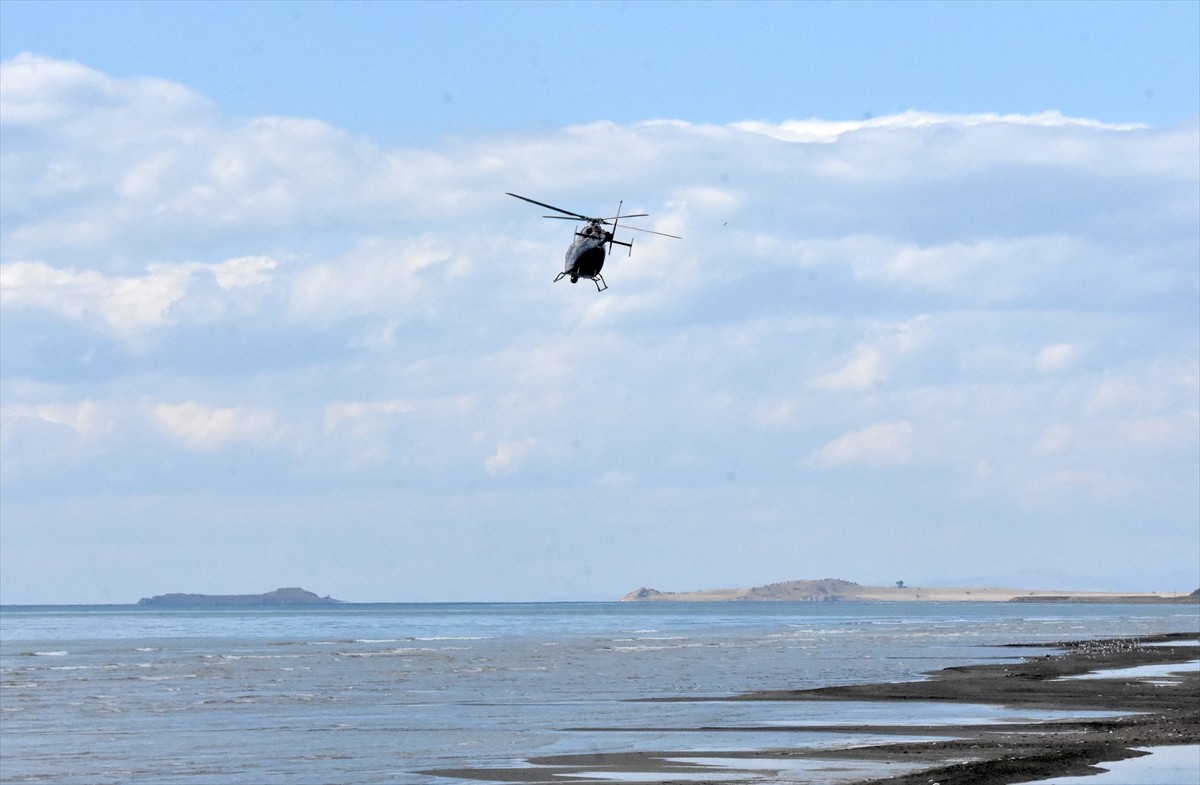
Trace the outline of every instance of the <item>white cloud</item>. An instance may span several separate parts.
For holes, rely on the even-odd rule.
[[[1045,112],[1034,115],[1002,115],[991,113],[960,115],[914,111],[910,110],[900,114],[859,120],[837,121],[820,119],[790,120],[777,124],[752,121],[734,123],[733,127],[788,142],[804,142],[832,143],[848,134],[870,130],[886,130],[890,131],[941,127],[964,128],[995,124],[1054,128],[1066,126],[1112,130],[1138,130],[1146,127],[1139,124],[1106,124],[1097,121],[1067,117],[1058,112]]]
[[[190,450],[202,452],[215,452],[233,443],[247,443],[257,445],[265,445],[275,440],[281,435],[274,413],[268,410],[243,407],[213,407],[194,402],[186,402],[177,404],[157,404],[152,412],[158,422],[168,433],[177,438]]]
[[[1071,442],[1073,430],[1070,425],[1058,424],[1047,429],[1034,446],[1034,452],[1042,454],[1055,454],[1062,453]]]
[[[1094,265],[1101,254],[1086,243],[1070,237],[1040,235],[1015,238],[993,238],[969,241],[955,241],[924,246],[873,236],[851,237],[829,243],[815,243],[810,258],[824,262],[849,261],[857,280],[877,286],[900,286],[909,291],[954,295],[981,304],[1014,302],[1041,293],[1053,281],[1062,278],[1072,266],[1087,263]],[[1013,269],[1013,261],[1020,259],[1020,270]]]
[[[1157,416],[1132,419],[1124,422],[1122,427],[1126,437],[1132,444],[1144,447],[1177,447],[1194,450],[1200,438],[1200,410],[1190,409]]]
[[[1138,367],[1126,373],[1111,373],[1097,380],[1089,390],[1083,404],[1083,412],[1092,417],[1115,416],[1145,416],[1161,414],[1182,397],[1186,400],[1186,396],[1198,386],[1196,380],[1182,371],[1183,363],[1170,367],[1163,367],[1166,363],[1157,362],[1151,367]]]
[[[117,419],[114,413],[102,404],[92,400],[86,400],[75,403],[57,403],[37,405],[5,405],[0,408],[0,416],[6,422],[13,422],[23,419],[33,420],[66,427],[82,438],[93,440],[110,435],[117,426]]]
[[[331,403],[325,407],[325,430],[330,431],[348,427],[357,430],[380,418],[386,418],[401,414],[408,414],[415,410],[410,402],[398,399],[386,401],[359,401]]]
[[[756,404],[752,413],[752,420],[761,427],[770,428],[779,428],[788,426],[795,423],[800,411],[800,402],[795,399],[774,399],[769,401]]]
[[[106,111],[119,114],[135,104],[139,107],[141,120],[148,131],[158,128],[164,119],[202,107],[208,112],[214,108],[211,103],[181,85],[164,80],[149,78],[114,79],[76,62],[62,61],[30,54],[22,54],[0,64],[4,86],[0,94],[0,111],[6,124],[18,127],[53,127],[63,130],[84,111]]]
[[[173,266],[154,266],[142,277],[109,277],[95,270],[57,269],[41,262],[13,262],[0,267],[0,301],[8,308],[35,307],[75,320],[94,317],[117,333],[132,333],[160,326],[165,323],[169,309],[185,295],[191,275],[189,270]]]
[[[20,488],[45,477],[64,477],[80,467],[95,463],[103,465],[106,458],[112,455],[129,424],[112,404],[90,400],[34,404],[0,404],[0,481],[8,488]]]
[[[1076,358],[1078,351],[1076,347],[1069,343],[1058,343],[1043,347],[1038,353],[1034,363],[1037,369],[1044,373],[1054,373],[1064,370]]]
[[[21,258],[41,258],[67,249],[102,259],[113,251],[144,249],[167,257],[183,245],[195,247],[220,236],[262,232],[289,234],[336,226],[366,215],[368,221],[419,196],[420,175],[398,165],[375,146],[315,120],[259,116],[237,126],[219,115],[208,101],[179,86],[152,79],[115,79],[76,64],[25,55],[4,63],[0,99],[5,127],[20,131],[24,142],[16,151],[7,149],[0,179],[5,195],[5,214],[23,216],[19,226],[5,233],[6,253]]]
[[[1032,508],[1054,509],[1075,504],[1095,505],[1114,505],[1125,504],[1145,494],[1146,490],[1138,478],[1131,474],[1088,468],[1072,468],[1068,467],[1033,476],[1017,489],[1019,497],[1024,504]]]
[[[815,380],[813,385],[819,388],[834,391],[862,390],[867,389],[881,382],[885,377],[882,352],[872,347],[859,347],[849,361],[838,369]]]
[[[878,423],[844,434],[828,443],[809,458],[809,465],[817,468],[874,467],[890,467],[901,466],[907,463],[911,453],[911,444],[914,428],[908,421]]]
[[[890,367],[899,364],[909,356],[919,352],[930,339],[930,319],[925,315],[897,323],[873,323],[868,326],[871,333],[869,341],[856,347],[846,361],[834,370],[818,377],[812,383],[813,388],[830,391],[863,391],[877,386],[888,378]]]
[[[289,312],[294,319],[322,323],[369,314],[386,314],[400,318],[423,313],[429,313],[438,301],[429,290],[461,274],[453,263],[453,254],[447,242],[427,235],[419,238],[365,238],[352,249],[334,261],[309,264],[295,274],[289,283],[288,304]]]
[[[606,488],[631,486],[637,484],[637,476],[633,473],[616,469],[605,472],[596,479],[595,485]]]
[[[61,269],[42,262],[19,261],[0,265],[0,304],[10,309],[35,308],[75,321],[97,320],[109,333],[118,336],[129,336],[163,327],[171,322],[173,309],[185,299],[198,275],[211,274],[219,288],[227,291],[262,286],[270,281],[270,273],[278,264],[268,257],[248,256],[231,259],[212,265],[196,263],[150,264],[142,276],[110,276],[96,270]]]
[[[327,404],[324,410],[324,433],[327,439],[320,451],[327,456],[333,451],[331,442],[346,441],[343,454],[345,465],[352,470],[362,470],[369,467],[381,466],[396,457],[397,449],[395,431],[402,418],[417,412],[417,406],[413,402],[403,399],[363,401],[340,401]]]
[[[280,264],[275,260],[266,256],[245,256],[227,260],[212,266],[208,266],[220,287],[227,290],[246,288],[268,284],[271,280],[270,272]],[[198,265],[198,269],[204,269],[205,265]]]
[[[506,441],[498,443],[494,452],[484,460],[484,467],[489,474],[495,476],[510,474],[516,471],[524,460],[534,449],[538,443],[536,439],[528,437],[523,439]]]

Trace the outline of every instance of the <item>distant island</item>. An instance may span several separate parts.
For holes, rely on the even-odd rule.
[[[215,595],[180,593],[172,593],[139,599],[138,605],[143,607],[160,608],[189,608],[193,609],[224,608],[318,606],[342,604],[343,601],[334,599],[329,596],[321,597],[314,593],[301,588],[280,588],[273,591],[261,594],[233,595]]]
[[[760,587],[679,592],[665,592],[650,588],[640,588],[621,597],[620,602],[645,602],[664,601],[687,602],[724,601],[766,601],[831,602],[851,601],[1014,602],[1163,603],[1200,602],[1200,589],[1186,595],[1178,594],[1060,591],[973,587],[929,587],[909,586],[900,580],[893,586],[864,586],[847,580],[828,578],[817,580],[800,580],[775,583]]]

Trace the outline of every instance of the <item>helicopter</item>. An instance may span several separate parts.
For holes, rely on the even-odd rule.
[[[615,239],[614,233],[621,218],[649,217],[646,213],[621,215],[623,201],[619,202],[616,216],[608,218],[595,218],[566,210],[513,193],[505,192],[510,196],[557,212],[563,215],[546,215],[545,218],[580,221],[586,224],[575,231],[575,238],[566,253],[563,270],[554,279],[554,283],[568,276],[573,284],[581,278],[592,280],[596,284],[598,292],[606,290],[608,286],[601,273],[605,258],[605,244],[610,254],[614,244],[626,247],[632,252],[632,241],[626,242]],[[679,236],[629,226],[623,228],[682,240]]]

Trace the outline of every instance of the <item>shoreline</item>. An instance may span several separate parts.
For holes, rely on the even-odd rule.
[[[934,673],[928,681],[875,685],[848,685],[793,692],[759,693],[743,697],[752,700],[850,700],[941,701],[1069,710],[1131,712],[1114,718],[1056,721],[1019,727],[968,726],[955,729],[956,740],[892,744],[841,752],[850,757],[871,752],[937,764],[917,773],[870,780],[881,785],[924,785],[932,778],[941,783],[975,783],[979,785],[1011,785],[1048,777],[1097,773],[1096,764],[1143,756],[1136,748],[1200,743],[1200,670],[1194,663],[1200,654],[1195,633],[1174,633],[1143,639],[1117,639],[1066,642],[1051,647],[1067,649],[1064,653],[1036,656],[1018,664],[958,666]],[[1103,672],[1150,666],[1178,666],[1181,677],[1168,680],[1149,677],[1105,678]],[[976,758],[965,762],[947,762],[962,757]]]
[[[1018,722],[942,725],[894,725],[838,724],[797,726],[795,731],[886,735],[897,740],[856,746],[746,750],[615,752],[529,757],[526,766],[514,768],[468,768],[420,772],[466,780],[515,783],[608,782],[624,777],[643,782],[702,781],[705,773],[715,776],[735,771],[750,781],[764,782],[773,769],[783,772],[805,762],[844,765],[842,777],[826,780],[859,785],[1016,785],[1044,778],[1098,773],[1097,765],[1147,755],[1138,748],[1200,744],[1200,634],[1190,632],[1128,638],[1008,645],[1001,648],[1062,650],[1012,663],[959,666],[936,671],[923,681],[835,686],[802,690],[772,690],[727,697],[647,698],[651,702],[715,701],[939,702],[1087,712],[1116,712],[1114,716]],[[1147,667],[1180,675],[1103,677],[1104,672]],[[708,726],[706,732],[756,730],[744,726],[725,728]],[[626,731],[630,728],[581,728],[568,730]],[[759,730],[788,730],[775,724]],[[754,770],[765,778],[754,780]]]

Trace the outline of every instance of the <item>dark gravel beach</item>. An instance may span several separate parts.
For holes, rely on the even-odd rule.
[[[1051,777],[1096,773],[1096,764],[1144,755],[1133,748],[1200,743],[1200,669],[1188,664],[1200,657],[1196,633],[1173,633],[1144,638],[1077,641],[1042,646],[1056,651],[1016,663],[963,666],[937,671],[924,681],[843,686],[794,691],[769,691],[716,700],[747,701],[893,701],[946,702],[1062,710],[1121,712],[1119,716],[1046,722],[924,726],[806,725],[795,730],[885,734],[898,738],[895,742],[843,748],[710,751],[703,756],[730,761],[797,759],[842,760],[860,770],[863,764],[877,763],[881,772],[890,765],[903,764],[903,774],[857,780],[874,785],[1006,785]],[[701,765],[669,759],[697,758],[696,751],[661,751],[530,757],[528,767],[423,772],[428,774],[482,781],[528,783],[610,781],[579,776],[585,772],[638,773],[638,782],[703,782]],[[1100,671],[1181,664],[1170,676],[1066,679]],[[769,781],[769,770],[758,769],[757,777],[746,771],[746,781]],[[776,725],[762,730],[784,730]]]
[[[1066,653],[1032,658],[1018,664],[970,666],[939,671],[929,681],[837,687],[794,693],[759,693],[750,699],[946,701],[1075,710],[1130,711],[1129,715],[1109,719],[1038,723],[1025,726],[962,726],[952,729],[956,740],[918,743],[898,743],[840,752],[844,755],[928,762],[934,766],[922,772],[870,782],[889,785],[968,784],[1001,785],[1057,776],[1095,773],[1094,764],[1143,755],[1133,747],[1200,743],[1200,669],[1189,665],[1173,679],[1140,678],[1065,679],[1091,672],[1144,666],[1188,663],[1200,656],[1195,634],[1170,634],[1142,640],[1126,639],[1061,643]],[[929,729],[911,728],[915,732],[926,733]]]

